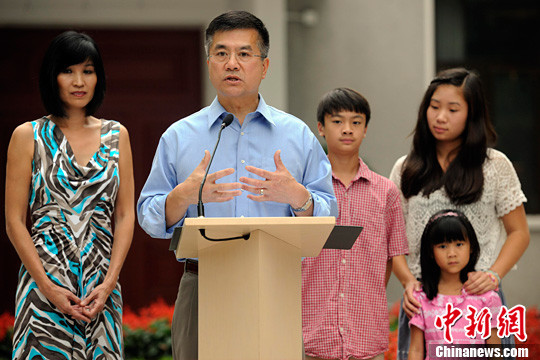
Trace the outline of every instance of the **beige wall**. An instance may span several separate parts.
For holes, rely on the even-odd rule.
[[[46,1],[38,0],[3,0],[0,4],[0,25],[25,25],[32,26],[47,25],[64,26],[62,25],[119,27],[126,26],[149,27],[178,26],[196,26],[207,23],[209,19],[229,8],[229,0],[90,0],[50,0]]]
[[[432,37],[433,31],[431,23],[431,1],[417,0],[404,1],[396,0],[377,1],[363,0],[342,0],[324,1],[296,0],[289,2],[289,9],[296,12],[310,7],[318,13],[320,19],[317,26],[310,27],[297,23],[291,23],[289,29],[289,74],[290,112],[300,117],[316,131],[316,109],[318,101],[324,93],[336,87],[346,86],[356,89],[367,98],[372,109],[372,116],[367,135],[360,150],[362,156],[373,170],[388,176],[395,160],[408,151],[409,143],[407,136],[412,130],[418,105],[428,80],[432,77],[434,60]]]

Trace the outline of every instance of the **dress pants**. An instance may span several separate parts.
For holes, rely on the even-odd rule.
[[[191,272],[185,271],[181,279],[175,305],[171,329],[171,335],[173,358],[175,360],[198,360],[198,275]]]

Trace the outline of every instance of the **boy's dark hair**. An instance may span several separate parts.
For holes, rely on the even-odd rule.
[[[41,66],[39,77],[39,87],[42,101],[47,112],[57,117],[65,117],[66,113],[64,108],[64,104],[60,98],[57,78],[58,74],[64,70],[69,66],[82,63],[88,59],[92,61],[97,77],[97,81],[93,97],[86,107],[85,110],[87,116],[93,115],[102,103],[105,95],[106,86],[105,73],[102,58],[97,45],[91,37],[85,34],[72,31],[66,31],[59,35],[51,42],[44,56]]]
[[[443,243],[450,243],[456,241],[468,240],[470,245],[470,256],[468,264],[460,271],[460,279],[462,283],[466,282],[468,277],[468,273],[475,271],[475,267],[480,253],[480,248],[475,231],[470,222],[462,212],[452,209],[446,209],[438,212],[431,217],[424,230],[421,239],[420,260],[423,289],[428,299],[432,300],[437,294],[441,271],[435,260],[433,248],[437,245]]]
[[[208,26],[205,32],[205,45],[206,55],[209,56],[209,52],[213,39],[214,33],[222,31],[228,31],[240,29],[256,29],[259,35],[258,45],[262,59],[268,57],[269,47],[269,34],[263,22],[258,18],[252,14],[246,11],[229,11],[222,14],[213,19]]]
[[[420,106],[411,149],[405,162],[402,174],[401,188],[403,195],[407,199],[420,193],[425,196],[429,196],[433,192],[443,187],[453,204],[458,205],[468,204],[478,201],[481,197],[484,181],[482,166],[487,157],[487,148],[494,145],[496,138],[496,134],[488,114],[487,105],[481,81],[477,73],[461,68],[455,68],[440,72],[427,89]],[[429,128],[427,120],[427,111],[430,105],[432,97],[437,88],[442,85],[452,85],[462,89],[463,96],[468,106],[468,114],[465,129],[461,135],[462,143],[455,158],[444,173],[437,159],[436,148],[436,141]]]
[[[365,115],[366,121],[366,126],[369,122],[371,113],[368,101],[358,92],[349,88],[342,87],[334,89],[326,93],[320,100],[317,110],[317,121],[324,125],[324,118],[326,114],[332,115],[342,111],[350,111]]]

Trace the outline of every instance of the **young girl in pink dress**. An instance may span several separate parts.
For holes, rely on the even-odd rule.
[[[500,344],[500,340],[497,336],[496,319],[502,305],[499,295],[492,290],[479,295],[469,295],[462,286],[468,280],[468,274],[474,271],[480,252],[480,248],[475,231],[466,216],[458,210],[442,210],[433,215],[428,222],[421,237],[420,258],[423,290],[413,293],[421,304],[420,312],[413,316],[410,321],[411,339],[409,351],[409,359],[436,359],[436,345],[465,344]],[[479,327],[467,327],[471,324],[467,317],[471,312],[470,306],[478,313],[487,308],[491,317],[488,324],[490,328],[485,331]],[[446,326],[444,316],[452,312],[462,315],[450,326]],[[497,281],[493,274],[493,282]]]

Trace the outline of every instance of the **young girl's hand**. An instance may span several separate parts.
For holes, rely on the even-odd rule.
[[[473,295],[480,295],[485,293],[491,290],[496,290],[499,284],[498,284],[497,280],[494,281],[492,276],[488,273],[483,271],[477,271],[475,272],[470,272],[468,275],[468,280],[464,283],[464,287],[467,293]]]
[[[420,302],[414,297],[413,292],[421,290],[421,283],[416,280],[408,283],[404,291],[403,309],[405,312],[408,318],[412,318],[415,314],[419,313],[419,310],[421,306]]]

